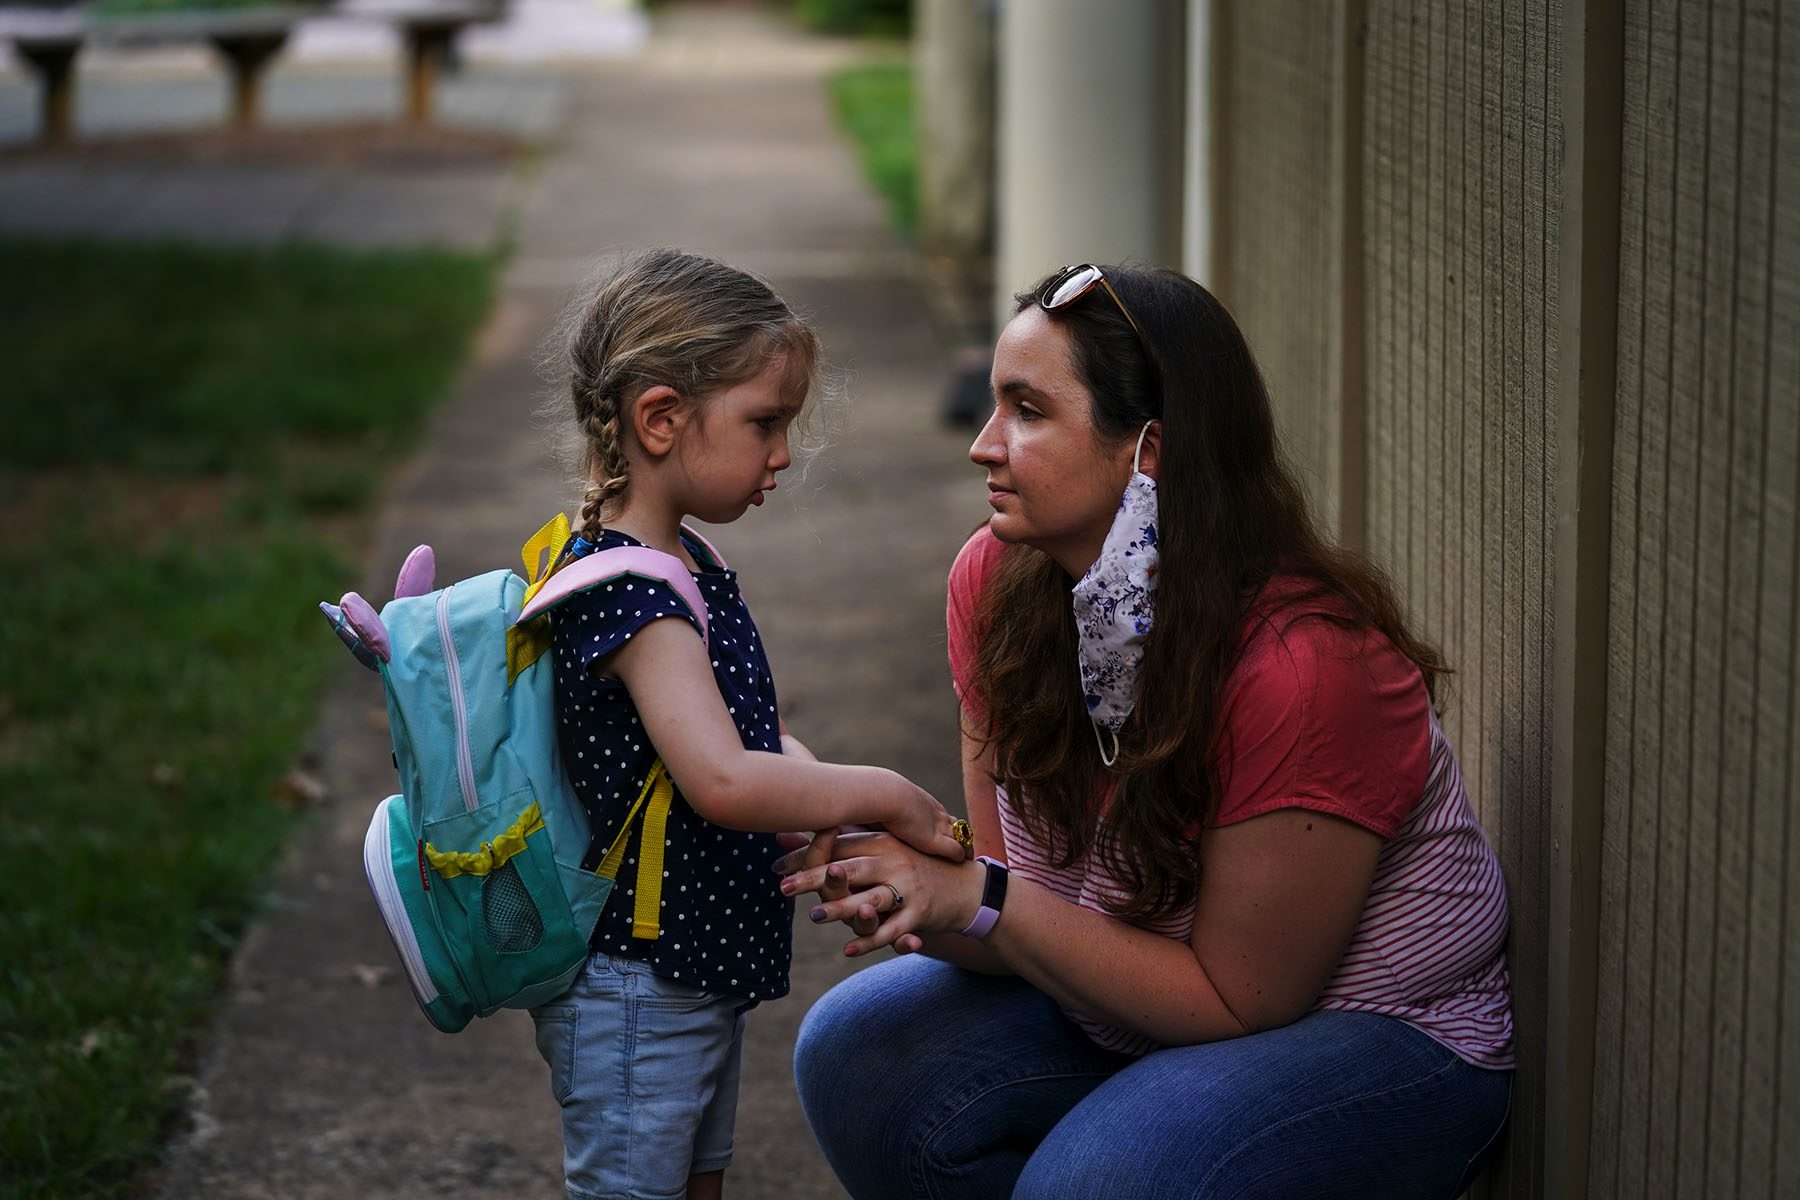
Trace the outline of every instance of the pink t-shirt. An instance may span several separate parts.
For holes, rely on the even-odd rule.
[[[1276,619],[1251,622],[1240,658],[1225,686],[1223,776],[1213,826],[1228,825],[1283,808],[1305,808],[1353,821],[1384,839],[1363,915],[1333,976],[1312,1008],[1381,1013],[1409,1021],[1472,1063],[1493,1069],[1513,1066],[1510,989],[1503,953],[1508,914],[1501,870],[1465,795],[1455,757],[1434,715],[1418,669],[1377,631],[1344,630],[1324,620],[1280,620],[1285,583],[1278,579],[1266,592],[1260,615]],[[1008,865],[1018,876],[1044,886],[1071,903],[1102,912],[1129,894],[1105,871],[1099,845],[1066,869],[1055,868],[1056,846],[1038,844],[1002,786],[995,792]],[[985,527],[970,537],[949,574],[947,621],[951,672],[965,709],[979,721],[984,701],[972,688],[980,591],[1006,548]],[[1156,1047],[1149,1039],[1070,1010],[1068,1014],[1101,1046],[1138,1055]],[[1173,939],[1190,940],[1196,912],[1192,903],[1178,913],[1134,923]]]

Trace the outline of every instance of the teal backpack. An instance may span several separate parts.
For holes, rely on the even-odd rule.
[[[521,553],[531,582],[510,570],[495,570],[434,590],[435,560],[429,545],[416,547],[400,570],[393,599],[378,613],[354,591],[319,608],[358,660],[381,675],[401,792],[378,804],[363,844],[366,875],[417,1002],[435,1027],[449,1033],[499,1009],[534,1007],[566,991],[588,955],[589,938],[617,878],[631,831],[641,823],[633,936],[657,937],[665,827],[674,787],[658,758],[618,835],[596,871],[581,867],[591,836],[590,823],[559,759],[547,612],[570,596],[627,575],[670,585],[706,632],[706,605],[683,562],[645,547],[622,547],[564,559],[571,528],[561,513],[528,541]],[[718,568],[724,564],[706,541],[684,529]]]

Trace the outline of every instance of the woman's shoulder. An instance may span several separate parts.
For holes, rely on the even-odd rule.
[[[1265,586],[1245,618],[1239,659],[1230,675],[1234,688],[1253,683],[1286,691],[1301,690],[1316,696],[1323,681],[1354,687],[1360,681],[1383,693],[1423,691],[1423,677],[1416,666],[1378,628],[1358,618],[1347,601],[1333,592],[1321,592],[1307,580],[1279,575]]]
[[[957,555],[951,569],[949,578],[953,588],[959,585],[978,589],[995,567],[1004,553],[1006,545],[994,535],[988,525],[984,523],[971,534]]]
[[[1420,669],[1377,629],[1357,622],[1342,599],[1317,595],[1305,581],[1277,577],[1261,594],[1247,622],[1242,653],[1229,678],[1223,718],[1236,769],[1234,785],[1222,799],[1218,820],[1224,824],[1297,799],[1303,808],[1326,804],[1388,837],[1423,786],[1429,756],[1430,702]]]
[[[1005,552],[1006,546],[984,524],[969,537],[959,552],[950,570],[947,585],[947,616],[952,627],[967,630],[971,625],[987,582]]]

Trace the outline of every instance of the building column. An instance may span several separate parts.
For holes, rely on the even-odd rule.
[[[1031,0],[1001,4],[998,58],[998,223],[994,304],[999,323],[1011,317],[1011,296],[1058,266],[1074,261],[1121,262],[1150,266],[1180,266],[1187,5],[1180,0]]]
[[[914,44],[921,248],[928,254],[965,258],[985,256],[991,251],[994,183],[994,13],[990,4],[959,0],[917,0]]]

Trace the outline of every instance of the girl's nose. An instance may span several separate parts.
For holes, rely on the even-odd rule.
[[[780,440],[777,447],[769,460],[769,469],[773,472],[778,472],[784,470],[791,465],[792,458],[787,437],[784,435]]]

